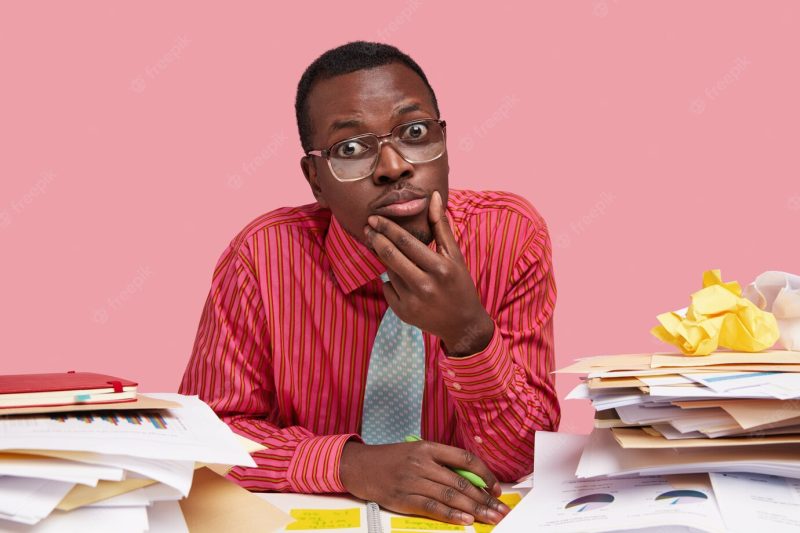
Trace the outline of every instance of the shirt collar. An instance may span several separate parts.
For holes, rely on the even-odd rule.
[[[331,221],[325,239],[325,250],[337,282],[344,292],[348,294],[367,283],[379,277],[386,269],[374,253],[345,230],[338,221],[335,216],[331,215]]]
[[[380,278],[381,274],[386,272],[386,268],[374,253],[344,229],[332,213],[328,231],[325,237],[325,250],[335,278],[342,290],[347,294],[373,280]],[[435,239],[427,246],[432,250],[436,250]],[[448,207],[447,212],[449,217],[452,213]]]

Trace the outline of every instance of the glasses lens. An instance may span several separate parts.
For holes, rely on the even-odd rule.
[[[445,150],[445,136],[443,128],[438,121],[426,119],[397,126],[392,132],[392,142],[401,155],[410,163],[422,163],[434,160],[443,154]],[[332,170],[338,179],[345,181],[359,180],[369,175],[373,172],[379,152],[380,141],[375,135],[367,134],[342,141],[334,145],[329,151],[329,162]]]
[[[376,137],[372,135],[366,135],[345,140],[338,143],[331,148],[329,157],[331,168],[338,178],[342,180],[357,180],[370,174],[378,152],[378,142]]]
[[[425,120],[399,126],[393,133],[393,140],[398,149],[407,160],[412,163],[421,163],[433,160],[442,155],[445,149],[445,139],[443,127],[436,120]]]

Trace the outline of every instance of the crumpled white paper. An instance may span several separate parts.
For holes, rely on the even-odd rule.
[[[768,271],[761,274],[748,286],[743,291],[743,296],[747,298],[760,308],[773,313],[777,321],[780,332],[778,343],[783,349],[800,351],[800,275],[796,275],[778,271]]]

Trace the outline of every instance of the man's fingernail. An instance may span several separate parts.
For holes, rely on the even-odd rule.
[[[467,525],[471,525],[474,521],[474,517],[468,514],[462,512],[461,515],[462,519],[461,521]]]
[[[504,515],[508,514],[509,513],[511,509],[506,505],[502,503],[499,503],[497,507],[497,511]]]
[[[487,513],[487,518],[493,523],[498,523],[503,517],[503,515],[493,510],[489,510]]]
[[[367,220],[368,223],[371,227],[376,228],[377,228],[378,218],[375,216],[369,216]]]

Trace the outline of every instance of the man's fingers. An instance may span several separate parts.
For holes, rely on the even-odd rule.
[[[429,222],[433,231],[437,246],[437,250],[450,258],[459,259],[463,259],[459,248],[456,242],[448,221],[441,196],[438,191],[433,191],[429,209]]]
[[[403,282],[396,279],[392,280],[392,276],[390,273],[390,281],[383,284],[383,289],[386,300],[388,305],[393,309],[398,307],[400,303],[400,297],[399,293],[397,289]]]
[[[440,496],[435,496],[415,494],[407,497],[407,503],[408,507],[399,511],[409,514],[415,514],[440,521],[454,524],[469,525],[474,522],[474,517],[456,508],[446,504],[440,501]],[[436,492],[436,489],[430,489],[425,492]]]
[[[436,267],[441,258],[418,239],[412,235],[406,230],[393,221],[387,218],[373,215],[368,220],[375,231],[383,235],[391,241],[402,253],[422,270],[429,271]]]
[[[482,479],[486,483],[488,492],[496,495],[500,495],[500,485],[496,477],[480,458],[471,452],[467,450],[441,444],[437,444],[433,452],[434,459],[440,464],[447,467],[463,469],[473,473]]]
[[[417,265],[412,262],[405,254],[397,248],[395,244],[384,235],[368,226],[364,229],[367,241],[373,249],[382,263],[390,270],[397,274],[409,287],[419,283],[424,274]]]
[[[431,472],[430,479],[459,492],[466,498],[465,503],[468,507],[456,506],[467,511],[477,520],[486,523],[496,523],[511,510],[506,505],[486,492],[474,486],[464,477],[445,467],[440,467],[437,471]]]

